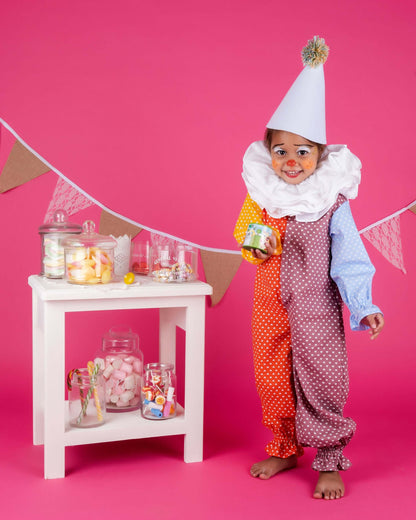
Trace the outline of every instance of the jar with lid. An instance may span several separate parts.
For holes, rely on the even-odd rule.
[[[83,232],[79,235],[67,237],[63,242],[65,261],[65,278],[69,283],[78,284],[92,284],[107,283],[114,279],[114,250],[117,244],[116,240],[109,236],[101,235],[95,232],[95,223],[89,220],[84,222],[82,228]]]
[[[63,240],[70,235],[79,235],[82,230],[81,225],[69,222],[67,214],[64,210],[58,208],[53,215],[53,222],[43,224],[39,228],[39,232],[41,239],[41,272],[40,274],[48,278],[56,279],[60,279],[64,277],[65,268],[64,261],[64,253]]]
[[[108,412],[125,412],[140,409],[140,390],[142,385],[143,365],[143,355],[139,348],[139,339],[138,335],[129,329],[113,327],[110,331],[103,336],[102,343],[102,348],[94,362],[102,367],[105,386],[105,394],[107,409]]]
[[[106,416],[105,389],[102,372],[98,370],[91,371],[86,368],[70,370],[67,380],[69,409],[69,421],[71,426],[86,428],[98,426],[104,424]]]
[[[144,378],[141,396],[142,396],[142,416],[148,419],[158,420],[167,419],[175,417],[177,404],[176,391],[176,376],[174,370],[174,365],[169,363],[150,363],[145,365],[144,372]]]

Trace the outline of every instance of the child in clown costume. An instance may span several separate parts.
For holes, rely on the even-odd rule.
[[[275,234],[268,240],[266,252],[242,249],[243,258],[257,265],[252,320],[252,330],[256,386],[261,400],[264,425],[274,434],[266,449],[269,458],[251,466],[251,476],[267,479],[279,472],[295,467],[304,447],[314,447],[317,451],[312,467],[319,475],[314,498],[334,499],[342,497],[345,489],[339,471],[348,469],[351,464],[342,452],[355,432],[355,422],[342,414],[348,391],[348,373],[342,312],[344,301],[351,313],[350,323],[352,330],[369,329],[373,340],[384,327],[384,319],[379,308],[372,304],[371,287],[374,271],[355,226],[347,200],[357,197],[361,164],[345,145],[326,145],[324,75],[323,66],[329,52],[323,39],[315,36],[302,51],[305,66],[267,125],[265,139],[251,144],[244,157],[242,175],[248,192],[233,234],[239,244],[243,244],[249,222],[263,224],[275,229]]]

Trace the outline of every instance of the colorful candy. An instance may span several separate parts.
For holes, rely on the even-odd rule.
[[[171,267],[167,268],[167,267],[159,269],[153,271],[154,280],[164,282],[184,282],[193,280],[195,278],[194,273],[190,265],[181,263],[174,263]]]
[[[87,284],[109,283],[113,277],[113,263],[108,254],[104,251],[96,247],[81,247],[65,251],[66,271],[66,277],[70,283]]]
[[[46,277],[53,278],[62,278],[64,274],[64,249],[59,238],[52,238],[45,236],[43,240],[44,252],[42,261],[43,265],[43,272]]]
[[[176,382],[176,377],[173,371],[173,365],[155,363],[146,366],[144,381],[144,385],[142,388],[142,414],[145,418],[154,419],[162,419],[176,416],[176,398],[174,394]]]

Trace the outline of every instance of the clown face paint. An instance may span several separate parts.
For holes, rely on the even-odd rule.
[[[272,135],[271,148],[272,168],[279,177],[289,184],[299,184],[313,174],[317,166],[320,153],[317,145],[302,137],[289,132],[279,130],[275,130]]]

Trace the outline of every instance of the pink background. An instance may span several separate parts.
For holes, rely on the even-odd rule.
[[[246,191],[240,176],[242,156],[249,143],[262,137],[265,124],[301,69],[300,50],[315,33],[325,38],[331,50],[325,70],[327,93],[327,130],[329,143],[347,143],[363,162],[363,177],[359,198],[351,203],[358,227],[363,228],[415,201],[414,148],[415,81],[413,24],[416,10],[412,0],[347,2],[299,0],[295,3],[260,0],[145,2],[3,0],[0,7],[0,114],[41,156],[106,206],[142,224],[205,246],[235,249],[231,233]],[[325,516],[329,507],[341,519],[362,512],[364,517],[391,518],[393,513],[409,513],[414,503],[408,488],[415,477],[416,454],[413,441],[415,385],[415,344],[412,326],[416,270],[414,264],[415,215],[407,211],[400,219],[407,276],[393,267],[367,242],[367,249],[377,269],[373,298],[386,314],[386,328],[374,344],[364,334],[347,332],[350,360],[351,391],[347,411],[358,421],[358,431],[347,452],[355,465],[345,476],[348,497],[333,506],[310,500],[314,476],[310,468],[312,449],[300,463],[299,469],[265,483],[253,480],[246,473],[251,464],[264,456],[263,447],[269,436],[261,425],[260,408],[253,381],[250,338],[250,318],[254,267],[243,263],[220,305],[207,308],[206,350],[205,463],[190,465],[182,463],[182,438],[158,439],[66,448],[67,479],[44,482],[42,448],[31,445],[31,296],[26,277],[39,271],[39,226],[42,222],[58,177],[51,172],[0,197],[2,239],[0,312],[2,328],[0,393],[3,405],[0,477],[4,493],[0,506],[12,518],[66,518],[100,512],[101,516],[136,513],[138,518],[182,518],[202,507],[200,518],[251,518],[252,514],[291,511],[295,518]],[[99,347],[101,338],[111,325],[126,323],[139,333],[146,361],[155,360],[157,315],[152,311],[72,316],[67,321],[67,369],[84,364]],[[100,218],[96,206],[73,216],[75,221]],[[183,369],[182,335],[178,333],[178,376]],[[152,499],[163,489],[163,500]]]

